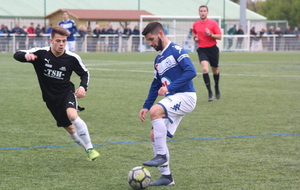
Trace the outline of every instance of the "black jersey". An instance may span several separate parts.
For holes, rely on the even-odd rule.
[[[64,96],[68,92],[72,91],[73,93],[75,88],[73,83],[70,80],[73,71],[79,76],[81,80],[80,85],[87,91],[89,80],[89,73],[87,69],[84,65],[81,59],[78,55],[74,53],[69,51],[65,51],[64,55],[57,57],[51,52],[50,47],[46,47],[42,48],[34,48],[30,50],[21,50],[15,53],[14,56],[15,59],[21,62],[27,62],[25,58],[25,53],[32,53],[38,57],[34,61],[30,61],[33,65],[38,78],[44,101],[58,99]]]

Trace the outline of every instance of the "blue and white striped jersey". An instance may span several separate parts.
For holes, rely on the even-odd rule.
[[[63,21],[60,21],[58,25],[68,30],[71,34],[67,37],[67,41],[75,41],[75,39],[74,35],[78,30],[76,24],[74,20],[68,19],[67,21],[61,20]]]
[[[156,99],[158,95],[158,90],[163,86],[167,87],[169,91],[167,95],[172,95],[176,93],[183,92],[196,92],[193,83],[192,79],[197,75],[195,68],[190,58],[185,49],[178,45],[172,42],[170,42],[163,51],[159,52],[159,54],[156,58],[154,64],[154,79],[151,85],[148,96],[143,107],[143,108],[150,109]]]

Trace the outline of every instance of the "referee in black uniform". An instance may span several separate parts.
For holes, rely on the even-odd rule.
[[[37,75],[42,93],[43,99],[51,113],[55,119],[58,127],[64,127],[67,131],[69,135],[73,140],[84,148],[86,152],[88,160],[93,161],[101,155],[93,148],[86,123],[78,116],[77,109],[77,98],[81,98],[85,97],[88,86],[90,76],[80,57],[76,54],[65,49],[68,33],[64,28],[58,26],[52,29],[50,42],[52,47],[36,48],[28,50],[21,50],[15,53],[14,57],[17,61],[24,62],[31,62]],[[78,89],[76,91],[74,85],[70,80],[73,71],[80,77],[81,81]]]

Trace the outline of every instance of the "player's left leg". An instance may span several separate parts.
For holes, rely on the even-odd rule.
[[[217,46],[215,46],[210,49],[209,57],[210,61],[210,65],[213,73],[213,77],[215,82],[215,88],[216,98],[219,99],[220,99],[221,95],[219,88],[219,81],[220,77],[219,68],[219,50]]]
[[[220,75],[218,67],[211,67],[212,69],[214,79],[215,83],[215,88],[216,98],[219,99],[220,99],[221,95],[219,88],[219,83]]]
[[[66,109],[66,113],[69,120],[74,125],[75,131],[75,132],[82,141],[84,143],[84,147],[86,151],[88,159],[88,160],[93,161],[99,157],[101,155],[95,150],[94,150],[86,123],[78,116],[78,113],[76,108],[77,106],[77,101],[75,95],[72,93],[71,93],[67,95],[64,101]]]

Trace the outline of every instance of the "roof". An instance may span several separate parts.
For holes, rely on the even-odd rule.
[[[85,20],[91,20],[95,19],[97,20],[102,19],[100,20],[114,21],[118,21],[122,20],[127,21],[135,21],[140,19],[140,15],[154,15],[144,10],[103,10],[83,9],[60,9],[46,16],[45,18],[48,18],[55,14],[59,12],[60,13],[63,11],[68,11],[68,13],[78,19]]]
[[[229,0],[184,0],[174,0],[153,1],[147,0],[128,0],[124,1],[116,0],[90,0],[86,1],[80,0],[43,0],[29,0],[31,1],[23,0],[0,0],[0,17],[10,17],[14,18],[23,17],[30,17],[34,18],[38,17],[42,18],[60,9],[77,9],[100,10],[144,10],[152,14],[160,16],[198,16],[198,6],[207,4],[209,8],[209,16],[221,16],[225,15],[225,20],[239,20],[240,14],[240,6],[237,4]],[[267,18],[250,10],[246,10],[246,16],[248,20],[265,20]],[[225,1],[225,12],[223,12],[223,5]]]

